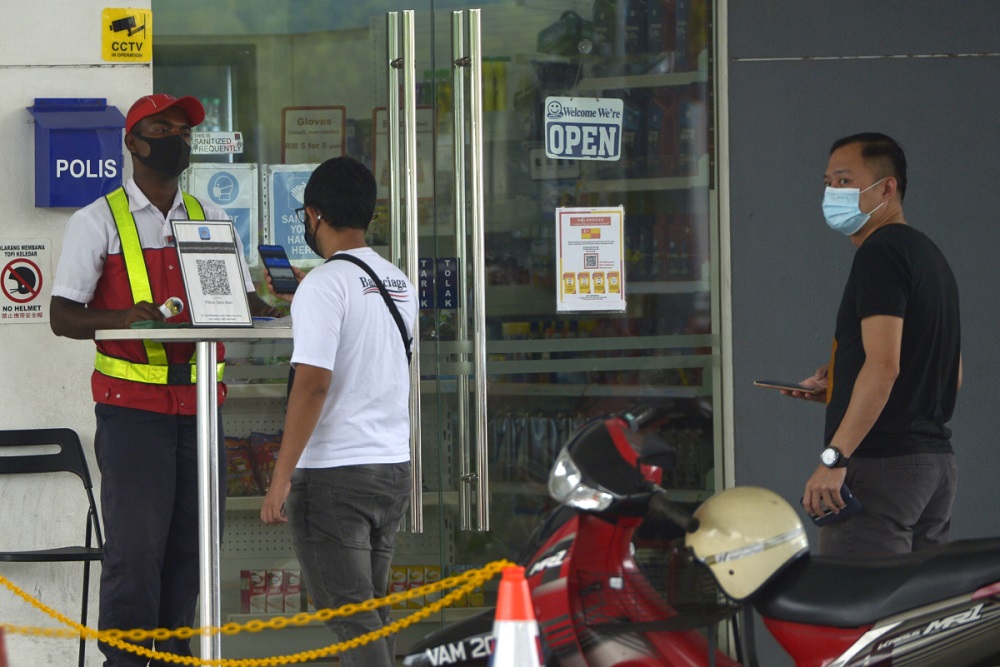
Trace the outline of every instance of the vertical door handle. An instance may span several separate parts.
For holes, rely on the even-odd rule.
[[[453,12],[453,70],[456,188],[456,231],[462,262],[466,262],[466,210],[471,210],[472,319],[473,323],[473,411],[476,442],[475,471],[468,463],[470,446],[466,443],[462,455],[462,490],[471,485],[475,492],[476,530],[486,531],[490,528],[488,470],[486,346],[483,162],[481,9],[468,9],[468,55],[464,54],[464,20],[461,11]],[[465,181],[466,105],[468,109],[468,173],[470,201],[465,200]],[[458,397],[460,406],[468,400],[468,388],[460,385],[459,390],[466,392]],[[462,68],[469,69],[469,88],[466,97]],[[467,311],[463,308],[459,320],[467,327]],[[467,506],[463,497],[463,517]],[[464,299],[464,289],[459,304]]]
[[[391,11],[387,15],[387,43],[389,100],[390,194],[390,210],[392,229],[392,256],[407,275],[413,287],[419,285],[419,267],[417,189],[415,43],[414,11],[406,10],[401,13]],[[410,415],[411,481],[411,532],[423,533],[421,416],[419,326],[415,322],[411,346],[409,411]],[[405,254],[401,253],[399,171],[402,170],[402,196],[406,223]],[[400,88],[402,92],[403,148],[400,151]],[[399,70],[402,70],[402,86],[399,85]]]
[[[465,41],[464,10],[452,11],[452,92],[454,193],[453,200],[454,206],[457,264],[456,268],[460,287],[457,300],[457,340],[463,345],[469,336],[468,289],[466,282],[468,276],[466,191],[465,186],[466,176],[464,148],[466,127],[464,110],[465,88]],[[471,519],[472,503],[471,485],[476,483],[477,478],[472,471],[471,438],[471,426],[469,422],[469,375],[463,370],[459,371],[456,382],[457,418],[457,438],[459,467],[459,498],[460,528],[467,531],[473,528]],[[458,354],[461,367],[466,362],[467,354],[462,350]]]

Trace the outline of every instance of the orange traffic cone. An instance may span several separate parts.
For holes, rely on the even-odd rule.
[[[541,651],[538,626],[536,621],[530,594],[523,567],[507,567],[503,571],[499,588],[494,627],[495,646],[490,662],[491,667],[541,667]]]

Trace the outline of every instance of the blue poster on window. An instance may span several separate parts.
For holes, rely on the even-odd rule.
[[[185,172],[185,182],[181,188],[203,201],[210,203],[223,209],[232,221],[242,246],[245,259],[250,267],[256,266],[258,261],[257,244],[259,224],[258,205],[258,169],[256,164],[222,164],[200,163],[191,165]]]
[[[321,259],[309,248],[305,241],[305,227],[296,214],[296,209],[304,207],[304,190],[310,176],[317,165],[266,165],[265,192],[267,199],[269,230],[269,243],[283,246],[290,260],[295,261],[310,260],[317,262]]]

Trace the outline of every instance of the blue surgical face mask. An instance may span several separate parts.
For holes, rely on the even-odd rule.
[[[825,219],[829,227],[834,230],[850,236],[859,231],[870,218],[870,214],[879,209],[885,202],[881,203],[869,213],[865,213],[860,210],[859,202],[861,194],[882,182],[885,177],[863,190],[856,188],[840,188],[826,187],[822,206]]]

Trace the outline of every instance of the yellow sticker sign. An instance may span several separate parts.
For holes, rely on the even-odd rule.
[[[102,13],[102,56],[104,60],[114,62],[152,62],[152,11],[145,9],[123,8],[105,8]]]

